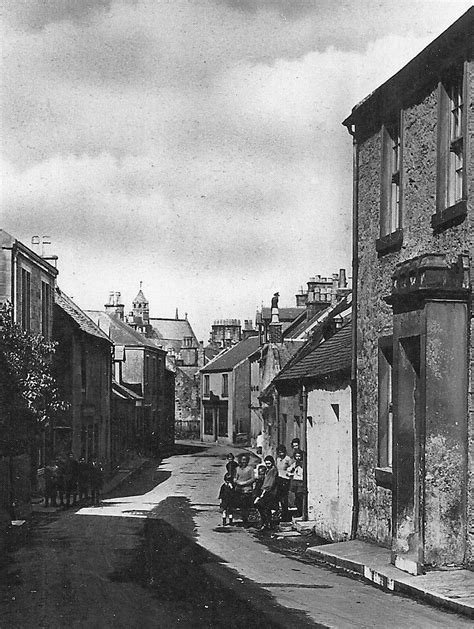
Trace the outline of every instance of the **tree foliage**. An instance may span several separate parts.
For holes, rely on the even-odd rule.
[[[67,404],[61,399],[57,385],[51,370],[51,358],[55,351],[56,343],[46,341],[43,336],[29,333],[13,322],[11,304],[2,304],[0,308],[0,350],[3,354],[7,364],[11,383],[11,391],[15,391],[21,404],[36,421],[39,427],[47,427],[51,419],[56,413],[66,410]]]

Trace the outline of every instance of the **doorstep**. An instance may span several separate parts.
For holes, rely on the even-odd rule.
[[[358,540],[349,541],[311,547],[306,550],[307,554],[327,564],[343,569],[361,576],[367,581],[388,591],[398,592],[450,610],[474,618],[474,572],[463,569],[444,569],[430,571],[423,575],[413,576],[394,567],[390,562],[390,550],[376,545]]]

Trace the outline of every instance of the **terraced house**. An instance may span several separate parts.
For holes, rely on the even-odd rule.
[[[395,75],[354,108],[344,123],[354,139],[354,269],[356,349],[355,362],[356,387],[355,403],[358,443],[358,537],[391,547],[394,565],[416,575],[427,567],[472,565],[474,552],[474,395],[474,348],[472,320],[472,294],[474,242],[474,102],[474,72],[473,53],[474,12],[472,8]]]

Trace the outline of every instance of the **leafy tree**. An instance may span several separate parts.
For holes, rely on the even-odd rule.
[[[56,343],[46,341],[43,336],[29,333],[13,322],[12,307],[9,303],[0,305],[0,350],[8,367],[9,379],[10,401],[19,413],[29,416],[37,428],[47,428],[51,420],[56,414],[66,410],[67,404],[61,399],[55,379],[51,371],[51,358],[55,351]]]

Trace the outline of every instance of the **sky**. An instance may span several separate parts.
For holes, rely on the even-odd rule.
[[[142,281],[152,317],[172,317],[186,313],[199,339],[207,341],[213,320],[224,318],[255,319],[255,312],[279,290],[281,306],[295,305],[294,295],[314,274],[329,275],[344,267],[351,275],[352,140],[341,123],[353,106],[404,65],[473,4],[459,0],[145,0],[0,0],[2,41],[0,226],[29,246],[32,236],[50,236],[49,253],[58,255],[58,284],[82,309],[101,309],[111,291],[120,291],[127,313]]]

